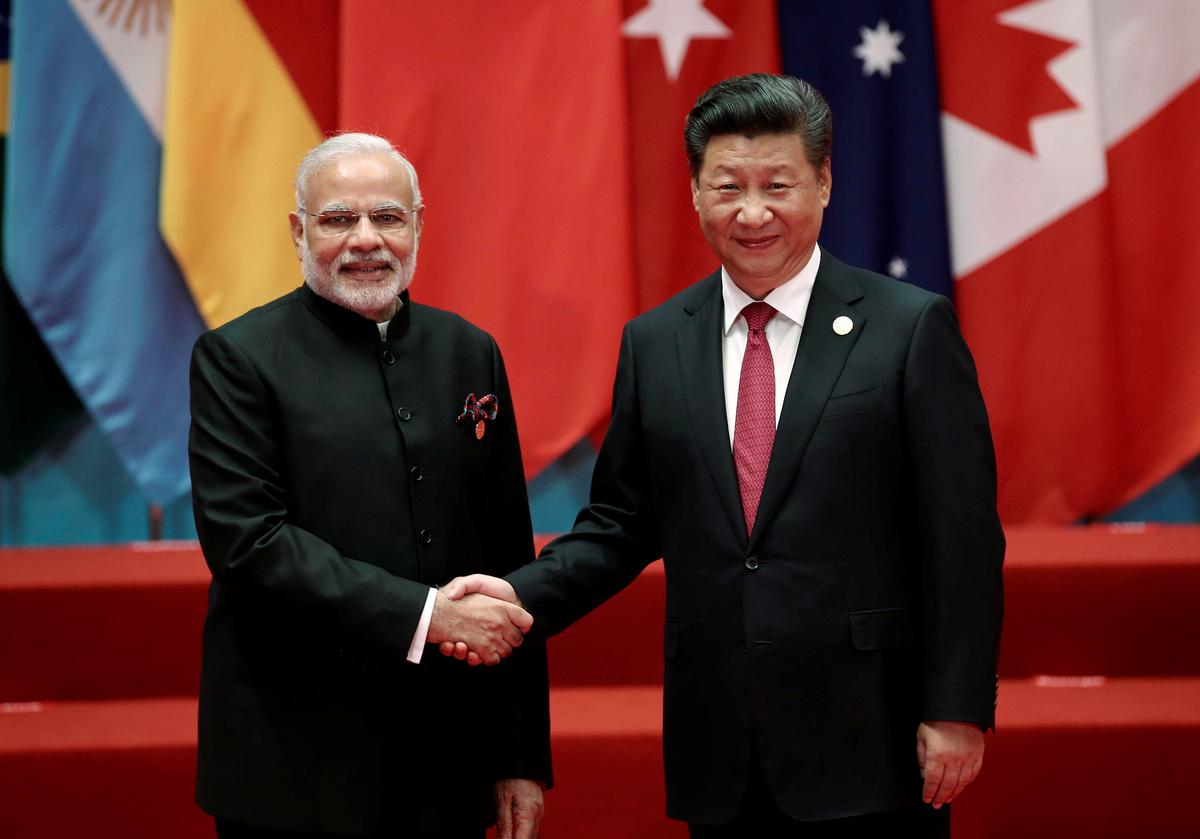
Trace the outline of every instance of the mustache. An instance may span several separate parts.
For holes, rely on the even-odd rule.
[[[330,267],[331,271],[335,273],[348,264],[362,262],[384,262],[393,270],[399,270],[401,264],[399,259],[385,249],[377,249],[370,252],[358,252],[344,251],[337,256]]]

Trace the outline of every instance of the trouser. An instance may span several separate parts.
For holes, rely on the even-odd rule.
[[[815,822],[798,822],[780,809],[763,774],[756,748],[751,754],[749,779],[742,807],[732,822],[716,826],[689,824],[690,839],[874,839],[881,836],[890,839],[950,839],[950,815],[948,805],[936,810],[923,803],[909,809]]]

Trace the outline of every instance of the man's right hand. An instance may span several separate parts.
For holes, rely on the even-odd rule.
[[[483,595],[508,602],[518,608],[523,607],[511,584],[504,579],[482,574],[473,574],[463,577],[457,577],[439,591],[453,601],[471,595]],[[442,655],[466,661],[472,666],[487,662],[477,651],[464,641],[446,640],[439,645]]]
[[[524,635],[533,625],[533,617],[521,607],[483,594],[459,594],[451,598],[441,589],[436,596],[427,637],[427,642],[447,646],[462,645],[476,660],[471,663],[497,664],[523,642]]]

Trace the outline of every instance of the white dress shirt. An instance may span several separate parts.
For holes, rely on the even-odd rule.
[[[793,277],[767,294],[762,300],[779,312],[765,327],[765,336],[771,351],[775,374],[775,420],[778,425],[800,338],[805,316],[820,263],[820,247],[814,246],[813,254],[803,268]],[[721,280],[724,309],[722,350],[724,388],[730,446],[733,441],[742,364],[748,338],[748,327],[741,313],[744,308],[755,301],[735,284],[723,266]]]

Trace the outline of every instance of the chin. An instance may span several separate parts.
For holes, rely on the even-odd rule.
[[[320,296],[342,307],[372,319],[376,314],[389,308],[393,302],[410,284],[415,268],[415,257],[410,257],[406,264],[402,264],[386,276],[374,281],[359,281],[334,273],[317,265],[307,248],[302,256],[302,266],[306,283]]]
[[[369,318],[376,313],[387,308],[398,295],[400,283],[397,278],[391,277],[374,283],[364,283],[335,279],[323,288],[316,288],[317,293],[342,307]]]

